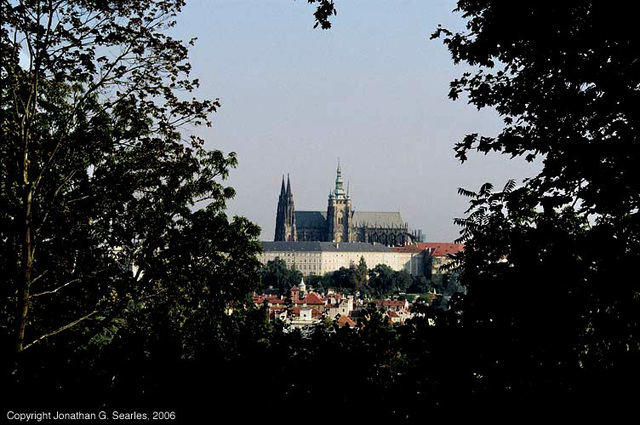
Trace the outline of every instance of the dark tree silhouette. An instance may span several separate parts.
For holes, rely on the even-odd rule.
[[[633,266],[640,260],[640,180],[636,163],[640,160],[639,113],[634,101],[640,94],[639,41],[625,3],[615,1],[523,2],[459,0],[457,9],[467,21],[466,29],[457,34],[440,27],[433,36],[442,38],[456,63],[464,62],[476,68],[452,82],[450,96],[454,100],[464,93],[474,106],[496,108],[505,125],[497,137],[470,134],[455,147],[458,158],[464,162],[471,151],[486,153],[494,151],[531,160],[539,157],[543,166],[539,174],[517,185],[511,181],[499,192],[487,183],[477,192],[460,190],[472,200],[466,217],[459,220],[466,249],[459,255],[460,277],[469,292],[458,306],[463,326],[477,329],[486,339],[481,356],[495,366],[480,372],[488,387],[525,405],[548,400],[560,405],[566,402],[584,404],[596,401],[621,406],[630,395],[626,386],[638,378],[639,353],[640,285]]]
[[[205,150],[201,138],[182,136],[186,125],[210,125],[210,115],[219,107],[218,100],[198,100],[184,95],[198,88],[198,81],[189,77],[188,44],[166,35],[184,2],[163,0],[85,1],[1,0],[0,60],[0,116],[2,124],[0,151],[0,274],[2,278],[0,308],[0,334],[3,350],[3,382],[13,384],[7,392],[20,406],[40,408],[59,399],[77,409],[83,396],[101,404],[105,390],[126,400],[128,395],[159,394],[152,389],[180,374],[181,362],[233,346],[234,321],[241,321],[257,281],[258,228],[243,217],[228,218],[223,208],[235,191],[222,183],[236,163],[236,154]]]

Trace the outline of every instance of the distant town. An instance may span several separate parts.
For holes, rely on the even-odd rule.
[[[409,224],[403,221],[400,212],[377,211],[363,212],[354,210],[349,188],[345,190],[340,163],[337,165],[334,189],[329,193],[326,211],[296,211],[290,177],[283,177],[277,206],[274,240],[262,242],[263,252],[258,256],[263,265],[262,278],[266,285],[262,293],[254,294],[254,304],[265,309],[270,320],[280,320],[295,328],[302,328],[326,320],[334,321],[339,326],[355,327],[366,312],[366,308],[373,305],[385,314],[390,325],[403,323],[414,314],[411,307],[414,303],[446,305],[451,295],[458,290],[456,274],[443,269],[463,247],[462,243],[422,242],[422,231],[410,229]]]
[[[445,306],[450,296],[459,290],[456,274],[442,268],[452,260],[451,256],[463,250],[463,244],[422,242],[399,247],[388,247],[363,243],[313,242],[263,242],[264,252],[259,256],[263,264],[263,281],[268,284],[262,293],[254,295],[254,303],[259,307],[265,308],[270,320],[281,320],[295,328],[309,326],[324,320],[333,320],[340,326],[356,327],[366,306],[373,304],[387,315],[390,325],[401,324],[413,315],[411,307],[413,303],[430,304],[436,302]]]

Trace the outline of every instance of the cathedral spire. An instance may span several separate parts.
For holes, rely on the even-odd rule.
[[[282,181],[281,188],[280,197],[284,197],[286,193],[285,191],[285,187],[284,174],[282,176]]]
[[[297,241],[297,232],[295,214],[295,209],[289,174],[287,174],[287,182],[285,187],[284,174],[282,178],[281,189],[276,218],[276,227],[274,241]]]
[[[343,184],[340,162],[338,160],[337,173],[335,183],[335,188],[334,193],[336,198],[344,199],[345,195]]]

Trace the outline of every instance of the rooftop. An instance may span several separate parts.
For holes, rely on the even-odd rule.
[[[307,295],[303,300],[298,301],[296,302],[300,302],[313,305],[322,305],[326,304],[324,300],[317,294],[313,292]]]
[[[392,229],[405,228],[406,224],[402,218],[400,212],[361,211],[355,210],[353,216],[352,221],[357,227],[366,226],[372,228]],[[323,211],[295,211],[296,226],[299,228],[315,228],[324,230],[326,226],[327,213]]]
[[[341,327],[345,326],[345,325],[351,328],[356,326],[356,322],[350,318],[346,316],[341,315],[337,321],[338,326]]]
[[[432,256],[437,257],[446,256],[452,254],[456,254],[464,249],[464,244],[458,243],[427,242],[416,244],[424,249],[430,248]]]
[[[295,211],[296,226],[299,228],[313,228],[324,229],[326,226],[326,212],[316,211]]]
[[[382,245],[376,245],[367,243],[349,242],[342,242],[338,243],[330,242],[290,242],[280,241],[276,242],[262,241],[261,244],[265,252],[392,252],[390,248]]]
[[[353,221],[357,226],[361,226],[365,225],[369,227],[384,228],[404,228],[405,224],[399,212],[355,211],[353,215]]]

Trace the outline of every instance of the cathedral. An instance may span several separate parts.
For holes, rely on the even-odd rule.
[[[289,176],[286,185],[283,177],[277,209],[275,234],[274,241],[285,241],[294,242],[301,241],[350,242],[360,242],[393,246],[402,246],[409,243],[420,241],[421,235],[420,231],[410,232],[407,223],[403,221],[399,212],[366,212],[354,210],[349,192],[345,190],[339,163],[334,190],[330,192],[326,211],[295,211],[293,196]]]

